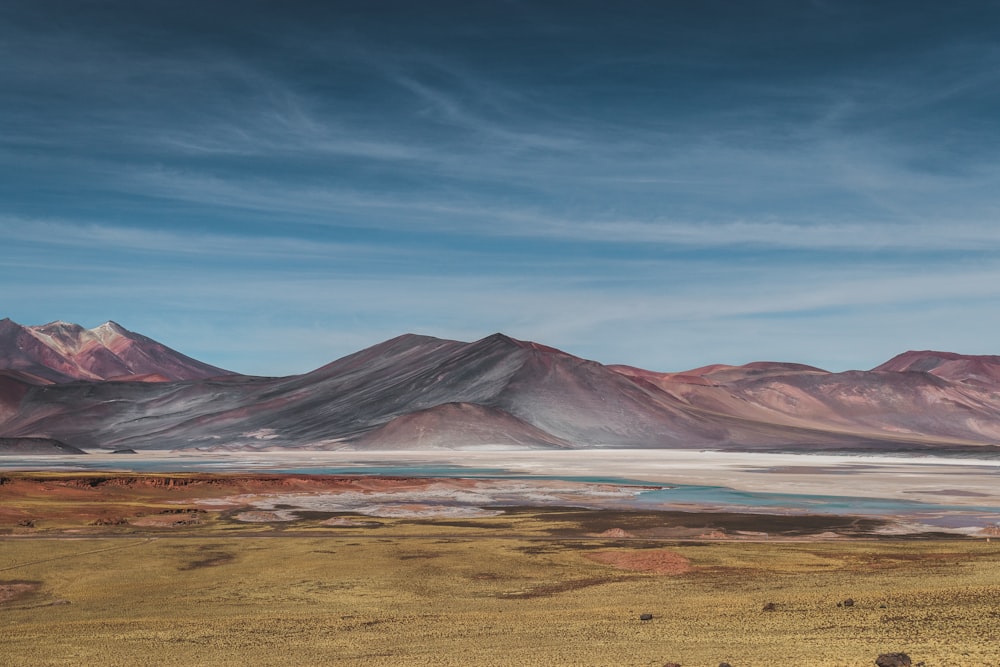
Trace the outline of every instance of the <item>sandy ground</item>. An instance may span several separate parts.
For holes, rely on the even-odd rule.
[[[584,556],[590,560],[615,567],[619,569],[665,575],[671,575],[684,574],[692,570],[691,561],[683,556],[673,551],[665,549],[625,550],[595,552]]]
[[[495,469],[517,474],[617,478],[665,484],[721,486],[743,491],[897,499],[963,506],[1000,506],[1000,460],[932,457],[855,456],[725,452],[686,450],[583,450],[563,451],[517,450],[458,451],[454,450],[366,452],[340,450],[330,451],[232,452],[146,452],[128,456],[93,453],[85,458],[90,469],[129,470],[139,463],[155,462],[158,471],[167,471],[171,462],[215,472],[236,471],[265,471],[282,468],[443,465]],[[82,463],[81,457],[0,458],[0,469],[50,469]]]

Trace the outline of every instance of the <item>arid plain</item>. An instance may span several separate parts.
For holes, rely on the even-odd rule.
[[[419,478],[361,475],[297,475],[262,471],[219,473],[74,472],[6,472],[0,489],[0,608],[5,665],[133,664],[222,665],[429,664],[680,665],[871,665],[879,653],[904,652],[926,665],[1000,665],[1000,649],[995,641],[1000,590],[1000,546],[985,529],[979,535],[901,532],[887,518],[630,505],[634,486],[536,478],[461,477]]]

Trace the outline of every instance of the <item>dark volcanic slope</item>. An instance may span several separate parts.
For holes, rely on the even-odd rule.
[[[993,445],[1000,440],[1000,384],[989,385],[986,374],[959,381],[918,370],[833,373],[802,365],[764,362],[739,366],[714,366],[666,375],[627,367],[608,367],[554,349],[498,334],[470,343],[405,334],[303,375],[284,378],[220,377],[182,382],[82,382],[42,385],[25,371],[0,373],[0,437],[50,437],[79,447],[130,448],[233,447],[350,447],[380,449],[439,447],[609,447],[818,448],[830,451],[858,448],[889,451]],[[958,368],[959,357],[933,367]]]
[[[26,379],[36,378],[40,383],[82,380],[136,380],[157,382],[208,378],[231,373],[188,357],[151,339],[128,330],[111,321],[89,330],[78,325],[59,321],[39,326],[22,326],[7,318],[0,321],[0,369],[24,373]]]

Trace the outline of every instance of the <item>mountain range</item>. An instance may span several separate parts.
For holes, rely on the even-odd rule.
[[[470,343],[409,334],[383,342],[301,375],[273,378],[245,376],[204,364],[112,322],[90,329],[62,322],[27,328],[8,319],[0,321],[0,451],[49,451],[56,447],[91,449],[259,449],[594,448],[694,448],[798,451],[933,452],[953,455],[1000,454],[1000,357],[908,351],[869,371],[832,372],[795,363],[758,362],[740,366],[714,365],[677,373],[662,373],[626,366],[601,365],[543,345],[496,334]]]

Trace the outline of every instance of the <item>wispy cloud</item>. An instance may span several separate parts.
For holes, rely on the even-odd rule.
[[[373,253],[402,256],[405,251],[399,248],[359,244],[339,243],[278,236],[252,237],[245,234],[225,234],[209,232],[185,232],[166,229],[151,229],[88,223],[74,223],[28,219],[0,218],[0,226],[6,241],[28,243],[48,248],[93,249],[173,256],[179,258],[191,256],[205,258],[238,258],[244,260],[274,259],[299,261],[318,258],[327,259],[361,253]]]
[[[723,219],[696,221],[651,215],[645,218],[606,216],[602,218],[560,215],[546,210],[502,203],[492,205],[459,199],[435,199],[425,195],[376,195],[368,192],[330,187],[285,185],[268,181],[247,182],[165,170],[136,172],[118,185],[147,195],[275,215],[297,215],[301,221],[322,226],[348,226],[360,224],[376,228],[498,237],[543,238],[568,241],[622,244],[660,244],[703,248],[745,246],[773,248],[875,251],[882,250],[982,250],[1000,244],[1000,229],[992,221],[993,205],[973,211],[973,217],[962,217],[963,211],[923,214],[906,207],[880,218],[874,212],[856,216],[831,211],[805,216],[760,215],[757,219]],[[855,176],[874,189],[867,167],[865,176]]]
[[[1000,188],[995,119],[1000,53],[987,29],[997,8],[977,2],[975,12],[942,6],[898,16],[894,8],[857,3],[771,3],[719,13],[714,3],[630,5],[630,11],[609,12],[585,2],[568,14],[558,3],[468,4],[460,13],[448,4],[392,2],[346,8],[315,3],[288,8],[223,2],[194,29],[183,6],[106,3],[99,8],[61,3],[59,22],[41,4],[15,1],[4,6],[0,38],[0,281],[10,313],[44,321],[98,312],[194,351],[222,355],[227,366],[291,339],[319,350],[251,371],[304,370],[350,348],[410,329],[464,339],[500,329],[604,360],[677,369],[715,360],[709,344],[731,358],[787,355],[806,363],[811,342],[833,351],[821,361],[844,365],[857,351],[934,343],[956,348],[993,335],[998,297]],[[225,330],[235,324],[255,332],[227,348]]]

